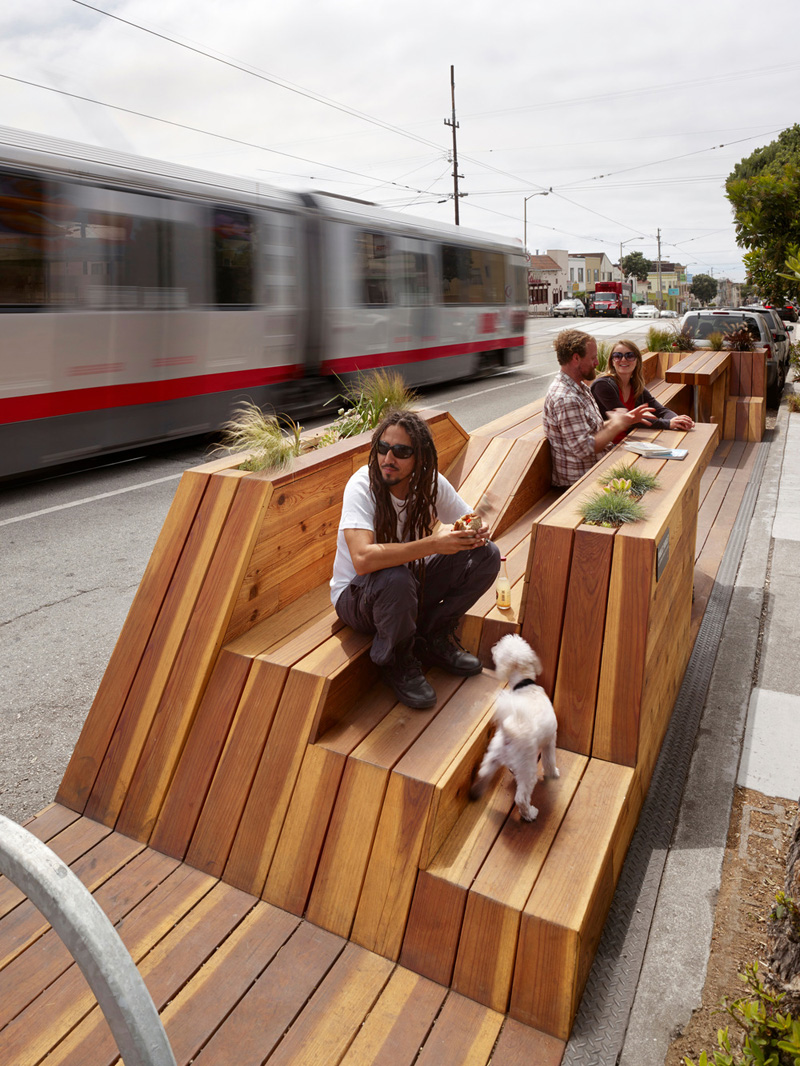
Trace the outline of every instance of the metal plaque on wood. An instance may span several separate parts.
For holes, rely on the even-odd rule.
[[[659,580],[669,559],[669,527],[657,545],[656,564],[656,580]]]

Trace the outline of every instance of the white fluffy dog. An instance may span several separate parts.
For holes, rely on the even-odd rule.
[[[538,816],[538,809],[529,802],[537,780],[538,758],[541,754],[545,778],[560,776],[555,760],[557,721],[552,704],[545,692],[534,680],[541,670],[541,663],[537,655],[523,638],[515,634],[507,634],[492,649],[497,676],[509,683],[509,687],[498,693],[494,715],[496,730],[490,742],[470,792],[470,798],[475,799],[482,795],[495,772],[502,766],[509,767],[516,780],[515,801],[523,820],[532,821]]]

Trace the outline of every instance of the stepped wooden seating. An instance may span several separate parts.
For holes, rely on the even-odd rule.
[[[662,479],[643,523],[620,531],[581,526],[576,503],[620,455],[619,449],[560,498],[550,491],[550,459],[538,402],[469,435],[446,413],[426,412],[447,477],[489,518],[512,579],[512,608],[501,612],[488,592],[463,620],[461,639],[489,665],[491,645],[506,631],[521,631],[543,657],[543,682],[559,712],[559,779],[536,786],[537,822],[521,823],[506,774],[477,803],[467,800],[471,776],[487,745],[497,681],[490,672],[465,680],[431,672],[439,700],[429,712],[408,711],[374,675],[367,638],[342,626],[329,605],[328,590],[342,489],[349,475],[367,460],[368,439],[360,438],[302,457],[293,472],[271,475],[238,472],[235,457],[186,472],[56,798],[31,827],[85,878],[119,926],[162,1011],[179,1062],[513,1063],[560,1062],[698,624],[724,545],[724,533],[745,484],[753,445],[728,441],[714,454],[719,428],[699,425],[692,434],[642,434],[691,449],[684,463],[635,459]],[[0,1026],[19,1062],[113,1062],[109,1034],[69,961],[28,905],[0,879],[0,991],[10,995]]]

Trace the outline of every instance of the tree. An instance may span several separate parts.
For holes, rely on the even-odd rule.
[[[708,305],[717,293],[718,283],[714,278],[706,274],[699,274],[694,276],[692,283],[689,287],[690,292],[704,305]]]
[[[647,280],[648,274],[653,271],[653,266],[652,262],[645,258],[640,251],[635,251],[621,258],[620,263],[620,269],[625,277],[634,277],[643,282]]]
[[[796,210],[800,197],[800,125],[796,124],[781,133],[777,140],[753,153],[738,164],[726,181],[726,192],[733,209],[738,244],[748,250],[743,257],[748,271],[748,279],[755,284],[762,299],[781,304],[788,293],[796,297],[800,294],[800,279],[790,280],[786,277],[787,259],[791,257],[793,247],[800,244],[800,213]]]

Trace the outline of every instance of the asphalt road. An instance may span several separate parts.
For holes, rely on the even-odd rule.
[[[52,801],[184,469],[206,460],[205,448],[187,445],[110,464],[92,470],[5,489],[0,496],[0,716],[4,732],[0,752],[0,812],[21,822]],[[606,340],[629,335],[643,345],[650,321],[539,319],[528,322],[525,365],[503,375],[430,390],[420,397],[421,405],[448,409],[468,432],[544,394],[557,369],[552,340],[564,326],[576,326]]]

